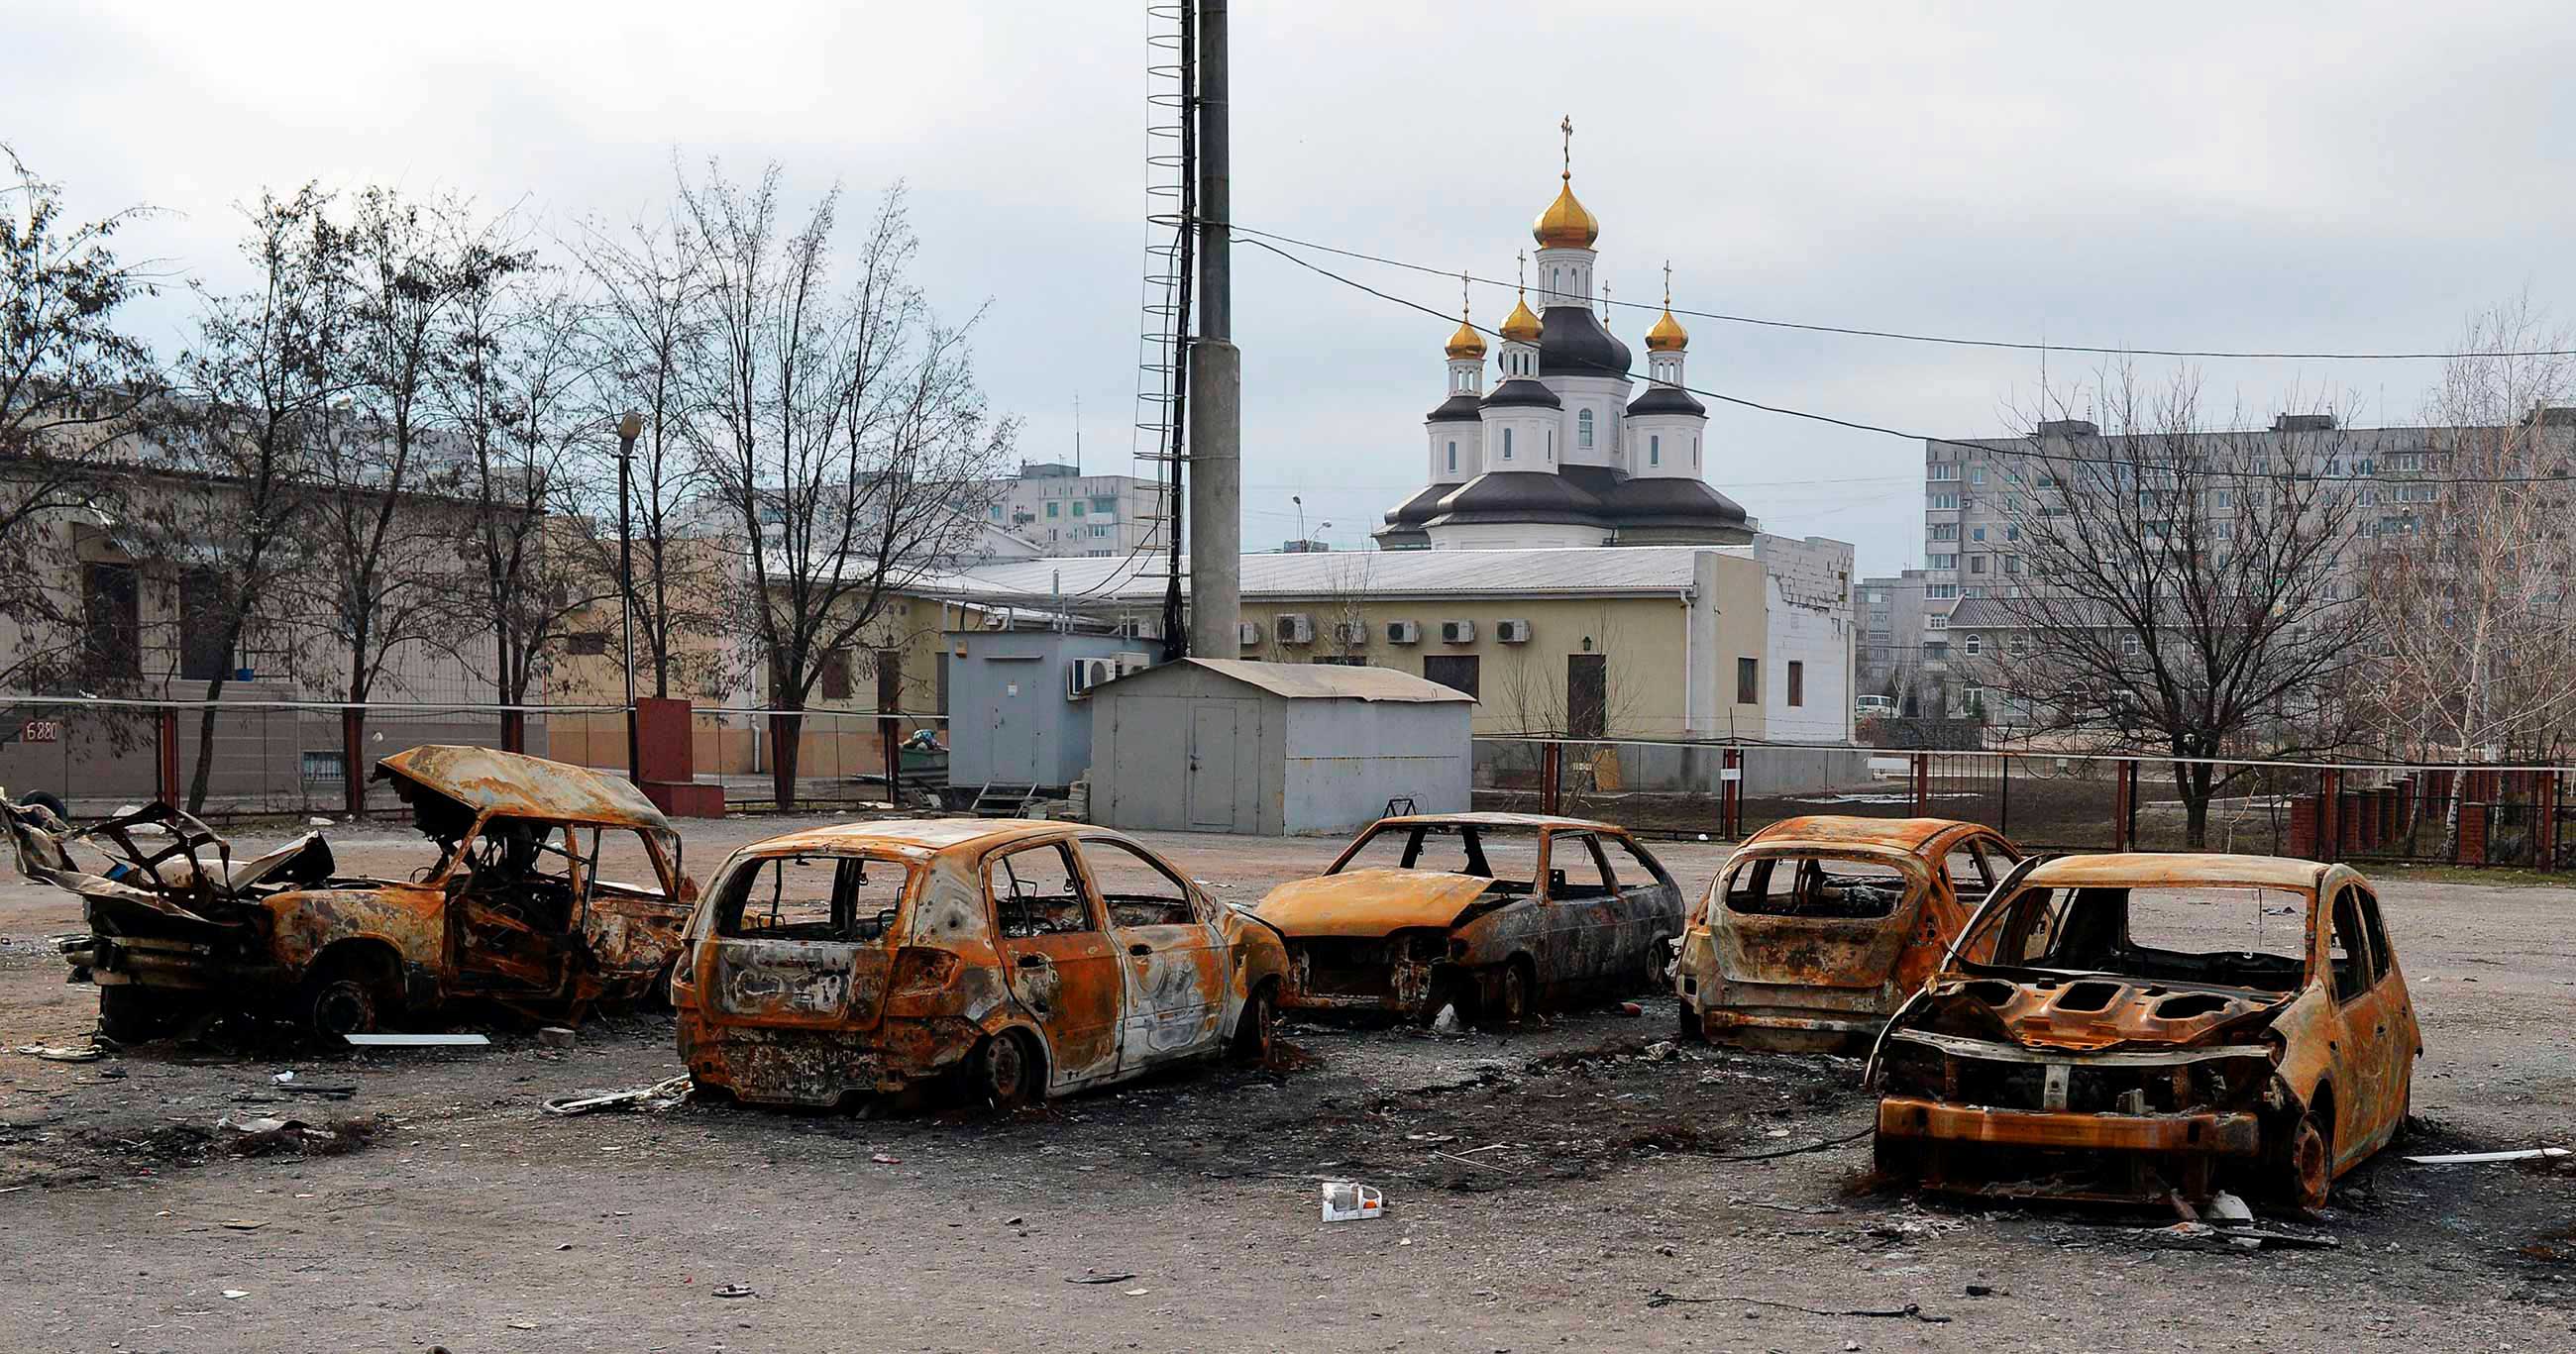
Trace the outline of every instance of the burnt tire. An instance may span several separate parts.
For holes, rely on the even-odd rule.
[[[18,801],[23,807],[40,807],[48,811],[58,820],[67,825],[69,821],[69,809],[63,800],[49,792],[39,790],[28,793]]]
[[[1503,964],[1496,974],[1491,988],[1492,998],[1480,1013],[1486,1026],[1495,1030],[1507,1030],[1520,1024],[1532,1012],[1536,978],[1528,960],[1517,957]]]
[[[118,984],[99,987],[99,1031],[109,1039],[120,1044],[141,1043],[164,1036],[179,1024],[186,1010],[179,1000],[168,993],[130,984]]]
[[[1672,937],[1657,934],[1651,941],[1640,964],[1637,979],[1639,992],[1651,997],[1673,995],[1674,989],[1671,972],[1672,952]]]
[[[1245,1003],[1238,1016],[1228,1055],[1235,1061],[1249,1066],[1269,1063],[1273,1051],[1277,1021],[1276,982],[1265,982]]]
[[[327,959],[313,970],[298,992],[299,1019],[308,1031],[321,1039],[336,1041],[347,1035],[376,1032],[393,1011],[395,1000],[391,981],[383,966],[353,955]]]
[[[1883,1133],[1872,1132],[1873,1170],[1881,1187],[1897,1189],[1911,1188],[1920,1182],[1924,1173],[1925,1145],[1917,1140],[1891,1137]]]
[[[968,1060],[970,1095],[997,1113],[1008,1113],[1029,1104],[1035,1097],[1041,1076],[1041,1061],[1029,1036],[1018,1030],[1006,1030],[985,1040]]]
[[[2292,1130],[2284,1155],[2280,1184],[2284,1201],[2314,1213],[2327,1205],[2333,1181],[2331,1136],[2331,1120],[2321,1123],[2318,1115],[2312,1111],[2303,1115]]]

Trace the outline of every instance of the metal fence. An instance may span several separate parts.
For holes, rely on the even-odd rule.
[[[1905,751],[1876,748],[1488,737],[1475,740],[1474,799],[1482,809],[1564,813],[1610,820],[1646,834],[1739,839],[1775,822],[1807,815],[1952,818],[1989,824],[2027,848],[2047,851],[2200,850],[2391,863],[2440,863],[2554,869],[2576,865],[2576,768],[2429,766],[2232,761],[2208,762],[2210,786],[2197,825],[2173,761],[2151,757],[2007,750]]]

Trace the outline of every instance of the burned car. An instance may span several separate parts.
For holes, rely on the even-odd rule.
[[[325,840],[313,833],[255,859],[236,860],[230,843],[197,818],[159,802],[76,830],[50,810],[1,801],[22,874],[80,895],[92,933],[63,942],[74,979],[99,985],[101,1029],[113,1039],[143,1040],[203,1014],[232,1009],[292,1018],[324,1037],[367,1032],[464,998],[485,998],[575,1018],[591,1003],[659,994],[696,896],[682,871],[678,838],[660,812],[630,783],[545,759],[475,747],[427,745],[393,755],[376,766],[440,853],[409,880],[342,876]],[[604,838],[633,834],[650,882],[615,882],[598,876]],[[105,857],[93,867],[75,852]]]
[[[1889,1177],[1969,1193],[2126,1201],[2207,1200],[2215,1189],[2263,1190],[2304,1208],[2322,1207],[2334,1178],[2381,1148],[2405,1125],[2421,1032],[2369,883],[2347,866],[2258,856],[2124,854],[2067,857],[2021,868],[1975,915],[1932,980],[1892,1017],[1873,1056],[1870,1076],[1881,1095],[1876,1132],[1877,1165]]]
[[[1220,904],[1165,859],[1120,833],[1080,824],[1013,820],[946,819],[849,824],[794,833],[744,847],[722,868],[693,919],[672,987],[680,1052],[695,1087],[747,1102],[822,1108],[875,1095],[900,1096],[949,1082],[974,1099],[1002,1107],[1127,1079],[1163,1066],[1232,1052],[1253,1061],[1267,1057],[1286,954],[1277,933],[1242,910]]]
[[[1893,1009],[1928,978],[1969,916],[2024,853],[1992,829],[1956,820],[1814,816],[1784,820],[1747,837],[1714,878],[1678,946],[1674,983],[1683,1037],[1786,1051],[1865,1051]]]
[[[1453,1004],[1496,1027],[1514,1024],[1542,1003],[1634,994],[1663,988],[1670,941],[1682,930],[1681,892],[1664,868],[1620,827],[1574,818],[1495,813],[1385,817],[1366,829],[1323,875],[1277,886],[1255,910],[1287,935],[1291,962],[1281,1004],[1290,1008],[1375,1012],[1428,1021]]]

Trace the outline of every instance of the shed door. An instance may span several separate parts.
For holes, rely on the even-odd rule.
[[[1189,825],[1194,830],[1237,831],[1236,802],[1238,703],[1230,701],[1206,701],[1193,703],[1185,795]]]
[[[1035,663],[995,664],[997,681],[991,690],[985,714],[989,731],[990,762],[987,779],[1002,784],[1046,784],[1038,766],[1040,749],[1039,702],[1043,695],[1035,678],[1043,675],[1044,664]]]

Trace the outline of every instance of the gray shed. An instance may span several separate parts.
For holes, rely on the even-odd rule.
[[[1003,630],[960,634],[949,667],[949,785],[970,791],[988,784],[1062,789],[1082,777],[1090,759],[1090,723],[1083,693],[1095,678],[1113,674],[1121,664],[1139,667],[1150,661],[1152,643],[1118,636],[1038,630]]]
[[[1384,815],[1390,799],[1409,798],[1420,813],[1457,812],[1470,808],[1472,699],[1455,689],[1390,669],[1191,658],[1117,679],[1092,691],[1091,809],[1094,821],[1123,829],[1226,831],[1269,835],[1346,832]]]

